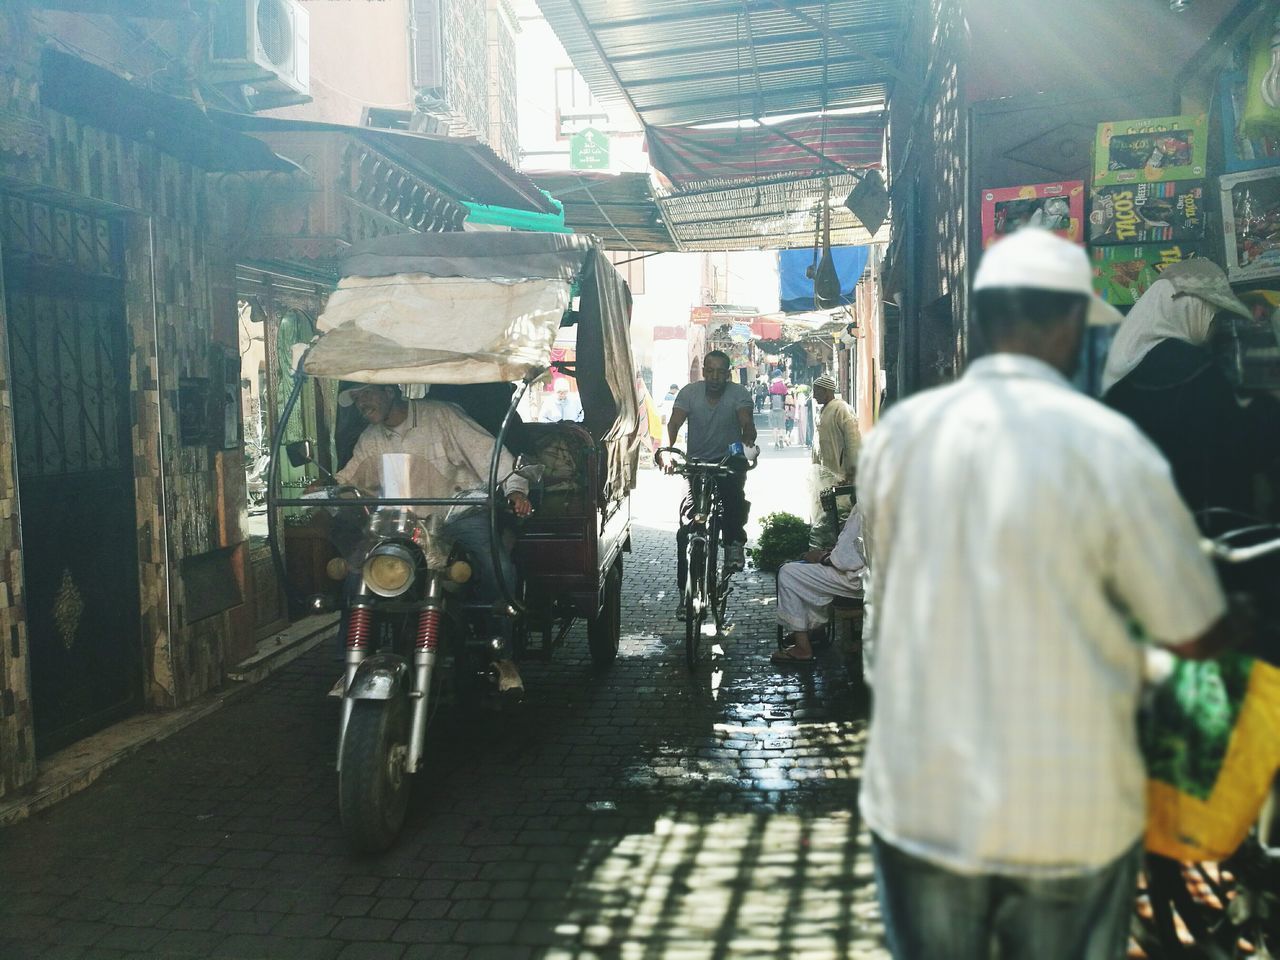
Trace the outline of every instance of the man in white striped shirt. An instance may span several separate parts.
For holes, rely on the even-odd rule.
[[[1184,656],[1208,657],[1230,642],[1225,600],[1164,459],[1131,423],[1074,390],[1066,378],[1076,364],[1085,322],[1115,312],[1092,296],[1089,264],[1083,250],[1044,231],[1026,229],[996,244],[985,256],[974,282],[979,323],[994,352],[974,362],[959,381],[900,403],[867,435],[857,472],[871,576],[867,629],[875,703],[859,806],[871,831],[890,947],[898,959],[1009,958],[1110,960],[1124,956],[1144,819],[1144,773],[1135,728],[1143,654],[1129,623]]]

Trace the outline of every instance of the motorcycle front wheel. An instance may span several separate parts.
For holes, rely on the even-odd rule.
[[[343,742],[339,780],[339,801],[341,821],[350,845],[359,852],[372,853],[384,851],[393,844],[403,825],[407,812],[411,778],[405,768],[409,736],[409,711],[405,696],[385,700],[356,700],[354,704]]]

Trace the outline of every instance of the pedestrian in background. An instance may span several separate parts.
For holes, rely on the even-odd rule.
[[[554,384],[554,396],[548,400],[544,398],[544,404],[540,416],[541,422],[582,422],[584,417],[584,410],[576,394],[571,392],[568,381],[564,379],[557,379]]]
[[[770,426],[772,434],[774,448],[781,448],[783,444],[783,431],[785,424],[785,398],[788,391],[788,387],[780,369],[775,369],[768,389],[770,404]]]
[[[1117,960],[1125,955],[1145,818],[1145,777],[1136,724],[1144,654],[1130,624],[1183,656],[1203,659],[1233,642],[1225,599],[1164,458],[1131,422],[1073,389],[1068,379],[1077,362],[1087,314],[1114,323],[1119,315],[1092,294],[1090,262],[1082,249],[1043,230],[1026,229],[1000,240],[983,257],[973,283],[978,326],[993,352],[973,362],[960,381],[897,403],[869,435],[859,460],[859,498],[871,576],[866,627],[874,710],[859,800],[870,831],[889,948],[899,960],[997,957],[1042,960]]]
[[[659,405],[659,411],[662,423],[665,426],[670,417],[679,388],[679,384],[671,383],[667,392],[662,399]]]
[[[857,462],[861,441],[856,416],[846,402],[837,395],[835,379],[829,374],[823,374],[813,382],[813,395],[821,410],[817,442],[812,448],[810,547],[828,551],[836,541],[838,528],[833,525],[830,513],[822,507],[821,496],[823,491],[837,485],[851,485],[855,483]],[[845,495],[837,498],[837,513],[847,515],[852,508],[852,496]]]
[[[794,423],[794,437],[797,444],[808,446],[810,442],[809,411],[810,389],[807,385],[800,384],[794,388],[795,404]]]

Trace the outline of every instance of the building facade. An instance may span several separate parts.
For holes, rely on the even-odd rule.
[[[291,380],[293,345],[308,340],[337,275],[337,259],[355,242],[389,233],[461,230],[468,200],[545,211],[550,207],[534,186],[481,143],[417,137],[391,131],[204,110],[209,103],[244,109],[304,98],[271,78],[231,81],[200,43],[228,7],[192,2],[191,15],[148,0],[105,0],[101,14],[59,9],[63,0],[20,0],[0,10],[0,424],[0,798],[33,783],[43,758],[130,715],[185,705],[214,690],[263,635],[287,622],[284,594],[267,556],[263,511],[254,509],[248,487]],[[287,429],[312,437],[333,435],[336,384],[315,383]],[[308,587],[307,530],[282,529],[288,578]]]
[[[97,84],[76,83],[65,55],[79,33],[62,33],[63,15],[20,3],[0,9],[0,57],[6,77],[0,95],[0,200],[4,215],[0,231],[0,344],[5,381],[0,397],[0,545],[0,623],[6,638],[0,657],[0,796],[33,780],[39,758],[128,714],[187,703],[220,683],[225,665],[244,654],[237,641],[248,636],[241,509],[246,493],[239,425],[234,253],[229,219],[235,185],[216,175],[226,162],[164,135],[162,95],[149,94],[117,108],[154,114],[159,130],[150,142],[50,106],[70,101],[91,112]],[[103,16],[94,23],[98,51],[138,47],[131,25]],[[163,61],[152,49],[138,55]]]

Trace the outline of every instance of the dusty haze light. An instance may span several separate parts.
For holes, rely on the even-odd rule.
[[[1183,12],[1189,9],[1192,3],[1192,0],[1169,0],[1169,9],[1174,12]]]

